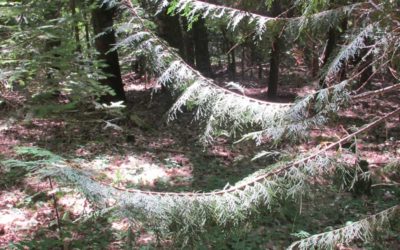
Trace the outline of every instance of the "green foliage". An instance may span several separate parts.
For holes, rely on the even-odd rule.
[[[65,183],[75,185],[98,207],[112,207],[116,215],[143,222],[160,236],[173,239],[180,246],[193,247],[205,241],[217,244],[231,238],[239,238],[231,244],[232,248],[242,249],[250,244],[239,237],[249,232],[251,222],[263,211],[272,211],[289,200],[301,200],[309,191],[313,178],[331,174],[336,169],[342,169],[341,177],[352,186],[358,177],[357,171],[349,179],[347,167],[340,159],[341,155],[328,156],[326,148],[311,154],[282,157],[278,163],[267,166],[233,185],[228,184],[222,189],[205,193],[193,192],[173,193],[136,190],[121,190],[99,183],[89,172],[71,167],[63,158],[46,150],[34,147],[20,147],[15,150],[19,158],[0,162],[8,168],[22,168],[45,177],[52,176]],[[196,120],[202,122],[205,128],[204,141],[211,142],[214,137],[222,134],[236,137],[253,129],[260,130],[246,135],[260,143],[266,138],[270,139],[275,147],[279,143],[304,139],[307,131],[325,124],[351,101],[350,86],[357,74],[356,69],[348,74],[350,79],[342,82],[334,81],[331,87],[322,89],[299,100],[294,105],[259,101],[231,91],[221,87],[187,64],[179,55],[154,33],[149,13],[137,6],[126,5],[129,21],[116,28],[119,40],[114,49],[123,50],[129,59],[145,57],[149,65],[148,70],[158,77],[159,84],[170,88],[175,96],[179,96],[169,112],[169,120],[175,119],[184,107],[193,112]],[[78,52],[76,40],[65,36],[75,24],[82,26],[88,23],[83,15],[69,16],[66,0],[59,7],[56,2],[42,1],[12,2],[0,16],[1,56],[1,80],[29,91],[32,103],[51,99],[53,94],[60,93],[68,97],[68,103],[61,105],[52,103],[33,106],[34,113],[39,116],[63,112],[77,108],[80,102],[91,102],[111,90],[98,82],[105,77],[101,72],[104,63],[95,59],[97,54],[87,47]],[[384,14],[374,8],[338,2],[339,8],[331,9],[332,2],[328,0],[296,1],[295,6],[301,14],[292,18],[279,17],[273,18],[234,8],[192,0],[174,0],[170,2],[154,0],[153,4],[162,4],[169,14],[178,14],[187,18],[189,27],[200,18],[206,18],[223,23],[232,36],[248,27],[256,39],[265,41],[280,34],[289,41],[308,29],[326,33],[327,28],[332,28],[344,17],[353,17],[344,45],[321,73],[326,78],[336,78],[342,67],[353,59],[364,49],[368,50],[367,54],[381,55],[383,59],[396,58],[399,41],[396,19],[390,20],[397,12],[396,5],[386,0],[382,6]],[[293,236],[302,238],[291,247],[310,248],[316,247],[329,248],[339,243],[348,244],[355,240],[369,240],[374,230],[381,230],[397,213],[398,205],[341,228],[314,235],[299,229]],[[45,238],[39,241],[22,242],[13,247],[52,248],[61,247],[62,240]],[[94,234],[85,241],[73,243],[73,247],[79,248],[91,241],[99,243],[93,247],[104,248],[105,242]],[[122,103],[103,105],[95,103],[96,109],[115,111],[119,114]],[[138,116],[131,115],[129,119],[139,127],[147,129],[148,125]],[[280,216],[287,218],[295,217],[293,210],[281,209]],[[123,173],[117,170],[113,184],[121,184],[124,180]],[[279,155],[274,152],[264,152],[254,158]],[[103,1],[104,5],[115,6],[119,1]],[[106,128],[123,129],[107,121]],[[369,46],[365,42],[365,38],[373,38],[374,44]],[[166,162],[169,167],[180,167],[171,160]],[[204,167],[217,168],[219,163],[213,162]],[[246,37],[242,34],[235,39],[243,43]],[[91,10],[81,5],[82,14]],[[216,177],[212,182],[217,186],[221,181]],[[257,237],[248,236],[250,240],[257,243]],[[266,1],[266,6],[271,7],[273,1]],[[368,15],[366,21],[357,19]],[[241,88],[236,82],[229,85]]]
[[[8,249],[18,250],[27,248],[32,249],[62,249],[66,247],[73,249],[88,249],[88,245],[92,249],[105,249],[109,246],[110,242],[115,236],[116,233],[110,228],[110,224],[114,218],[107,214],[100,216],[95,216],[85,221],[79,221],[79,223],[74,223],[65,218],[62,219],[62,237],[60,238],[50,234],[48,230],[43,229],[33,235],[33,239],[25,239],[17,243],[11,243]],[[77,238],[73,236],[78,234],[82,237]]]
[[[80,4],[81,10],[76,16],[69,15],[69,0],[47,2],[45,1],[12,2],[2,9],[2,18],[0,18],[0,24],[4,31],[0,33],[1,40],[0,65],[4,68],[0,72],[0,79],[6,79],[8,83],[16,88],[24,88],[33,95],[44,93],[61,93],[77,102],[89,102],[97,99],[101,96],[112,92],[110,88],[101,85],[98,81],[105,77],[100,69],[106,65],[96,59],[96,53],[93,49],[84,47],[75,40],[73,36],[65,36],[65,34],[72,34],[74,26],[81,27],[87,21],[84,16],[90,10],[85,8],[84,3]]]
[[[23,168],[29,171],[34,171],[46,166],[53,164],[57,164],[63,160],[60,156],[56,155],[49,151],[41,148],[35,147],[17,147],[15,150],[18,155],[22,157],[22,160],[14,159],[5,160],[0,162],[3,165],[8,168]]]

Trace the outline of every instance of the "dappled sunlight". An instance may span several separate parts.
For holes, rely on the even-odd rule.
[[[8,242],[18,241],[24,238],[31,233],[36,231],[43,226],[49,223],[53,216],[53,209],[47,204],[38,205],[34,204],[35,197],[27,194],[19,190],[12,190],[8,191],[2,191],[0,195],[0,246],[6,246]],[[30,205],[30,208],[25,207],[25,205]]]
[[[171,138],[165,138],[152,142],[151,141],[149,145],[150,147],[159,148],[168,147],[173,145],[177,142],[173,141],[175,140]]]
[[[399,244],[400,216],[400,66],[398,45],[400,41],[399,16],[400,6],[392,1],[261,1],[243,1],[153,0],[149,1],[109,0],[88,2],[75,0],[49,1],[42,0],[0,1],[0,220],[0,249],[17,249],[233,249],[397,249]]]
[[[66,193],[61,197],[58,200],[58,204],[63,207],[64,207],[65,211],[68,211],[70,218],[68,219],[75,219],[80,217],[81,216],[85,216],[85,214],[89,214],[93,212],[93,208],[84,196],[83,198],[82,195],[72,191]]]

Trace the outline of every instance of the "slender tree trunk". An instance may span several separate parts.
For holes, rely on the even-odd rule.
[[[230,62],[228,59],[229,64],[228,69],[230,77],[230,78],[232,81],[236,81],[236,56],[235,49],[232,49],[230,53],[229,52],[230,57],[227,58],[230,58]],[[230,44],[229,47],[231,48],[233,45],[234,44]]]
[[[319,62],[318,53],[316,51],[317,47],[314,41],[311,44],[312,51],[308,52],[312,55],[311,61],[312,77],[316,77],[318,75],[319,67]]]
[[[328,39],[326,47],[324,51],[323,57],[322,60],[322,66],[326,65],[328,61],[330,56],[334,50],[336,46],[338,38],[338,32],[336,31],[337,27],[333,27],[329,29],[328,35]]]
[[[269,75],[268,88],[267,95],[269,99],[274,99],[277,97],[278,87],[279,75],[280,53],[280,42],[281,44],[280,37],[276,36],[272,45],[270,57],[270,70]],[[278,1],[274,1],[272,7],[272,14],[273,16],[277,16],[282,12],[280,2]]]
[[[184,58],[187,63],[192,66],[195,66],[195,52],[193,38],[193,32],[192,30],[188,31],[187,28],[187,19],[181,16],[179,17],[179,21],[182,37]]]
[[[89,26],[87,22],[85,25],[85,38],[87,46],[87,49],[90,49],[91,48],[90,37]]]
[[[359,81],[353,88],[357,90],[358,89],[364,87],[364,88],[368,88],[370,84],[371,80],[372,79],[370,79],[373,74],[373,68],[372,64],[373,60],[373,55],[374,54],[370,53],[368,48],[363,48],[358,55],[355,60],[355,64],[359,64],[360,62],[360,69],[361,73]],[[373,44],[373,42],[371,38],[365,38],[364,41],[365,45],[368,46]]]
[[[210,56],[208,47],[209,43],[207,28],[205,24],[205,20],[201,18],[198,21],[193,24],[193,35],[195,50],[196,66],[199,71],[204,75],[208,77],[212,75]]]
[[[52,62],[53,62],[47,70],[47,81],[50,85],[55,86],[58,84],[54,78],[56,72],[60,70],[59,64],[58,66],[57,63],[57,58],[61,56],[57,50],[61,45],[61,41],[59,35],[57,33],[56,37],[52,37],[46,40],[44,46],[44,51],[50,55],[53,59]],[[50,3],[48,7],[44,13],[44,18],[47,20],[52,20],[60,18],[61,14],[59,7],[62,3],[59,1],[54,1]]]
[[[230,40],[228,37],[225,29],[222,29],[223,43],[223,53],[226,54],[227,62],[227,72],[230,80],[235,81],[236,79],[236,66],[235,53],[235,49],[233,49],[229,52],[230,49],[232,48],[233,44],[231,44]]]
[[[80,40],[78,22],[76,19],[76,0],[70,0],[70,5],[71,13],[73,17],[74,20],[73,23],[74,37],[75,35],[76,48],[77,52],[81,52],[82,51],[80,43]]]
[[[184,48],[182,32],[179,17],[178,15],[173,15],[175,16],[168,15],[166,11],[162,13],[161,13],[157,16],[158,26],[158,33],[160,37],[167,41],[169,45],[179,50],[180,56],[184,56],[185,53]]]
[[[338,31],[336,27],[333,27],[329,29],[328,35],[328,39],[326,47],[323,55],[321,68],[325,66],[328,62],[333,52],[337,46],[337,44],[341,36],[345,31],[347,28],[347,23],[348,21],[346,17],[342,22],[341,25],[341,31]],[[329,83],[325,82],[325,77],[320,78],[320,83],[319,83],[322,88],[324,88],[328,87]],[[340,76],[341,79],[345,78],[346,74],[346,69],[343,63],[342,69],[340,73],[341,77]]]
[[[254,69],[257,65],[258,67],[258,79],[260,79],[260,71],[262,74],[262,69],[261,67],[260,69],[261,63],[261,61],[260,54],[257,53],[255,45],[251,43],[250,46],[250,63],[251,69],[250,74],[250,78],[253,79],[254,75]],[[259,70],[261,69],[261,71]],[[262,79],[262,76],[261,77]]]
[[[107,102],[125,100],[125,96],[121,74],[118,55],[117,51],[110,52],[110,50],[116,42],[115,33],[114,29],[110,29],[113,25],[113,17],[115,9],[113,8],[109,8],[106,4],[102,4],[102,1],[96,1],[100,5],[92,11],[92,19],[94,30],[95,35],[105,32],[105,34],[98,36],[95,40],[95,45],[96,49],[99,53],[99,59],[103,60],[106,65],[103,70],[107,77],[107,78],[100,81],[104,84],[108,86],[115,91],[115,96],[107,95],[102,97],[101,100],[103,102]]]
[[[83,11],[84,25],[85,34],[85,38],[86,46],[88,50],[91,48],[90,36],[90,32],[89,25],[90,21],[88,17],[87,9],[89,8],[86,3],[86,1],[84,1],[84,7],[82,11]]]
[[[243,80],[245,77],[245,63],[246,53],[245,46],[243,46],[242,49],[241,65],[241,76]]]
[[[271,57],[270,62],[270,70],[269,75],[268,90],[267,94],[268,98],[273,99],[277,97],[278,88],[279,74],[280,54],[280,44],[279,38],[277,38],[272,45]]]

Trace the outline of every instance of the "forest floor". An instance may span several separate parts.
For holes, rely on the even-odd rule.
[[[15,93],[9,92],[9,102],[0,108],[0,161],[18,157],[14,147],[33,146],[46,149],[69,160],[87,171],[92,171],[95,178],[103,183],[125,188],[139,188],[144,190],[175,191],[208,191],[222,188],[228,183],[233,184],[244,177],[265,166],[268,162],[250,160],[260,151],[268,149],[268,145],[256,147],[253,142],[233,144],[234,140],[220,137],[211,145],[202,145],[199,140],[202,130],[189,113],[181,114],[178,120],[167,124],[164,119],[172,100],[159,92],[151,95],[151,86],[132,82],[126,86],[128,101],[123,118],[115,121],[116,127],[106,128],[104,121],[115,118],[93,110],[83,109],[39,117],[29,115],[23,108],[23,98]],[[158,242],[154,232],[138,227],[132,227],[127,220],[104,215],[86,218],[94,209],[75,189],[58,186],[54,179],[51,187],[48,180],[38,179],[22,169],[8,170],[0,163],[0,248],[11,249],[23,246],[34,249],[123,249],[127,247],[148,249],[157,248],[171,248],[168,241]],[[213,235],[203,248],[216,249],[284,249],[299,236],[321,232],[361,219],[373,212],[377,212],[397,204],[400,199],[400,135],[399,118],[386,123],[361,138],[358,144],[362,158],[369,162],[373,182],[372,195],[353,196],[349,192],[343,191],[325,181],[318,181],[300,203],[295,201],[282,201],[280,208],[260,212],[258,221],[249,231],[238,238]],[[312,139],[297,146],[285,146],[285,150],[302,153],[334,141],[350,132],[353,126],[359,127],[386,113],[400,104],[399,98],[395,94],[375,101],[368,100],[357,103],[347,110],[327,129],[311,131]],[[367,248],[372,249],[396,249],[400,244],[399,228],[395,227],[366,245],[355,244],[353,249]],[[246,93],[259,98],[263,95],[262,86],[247,87]],[[290,92],[307,92],[307,87],[291,86]],[[55,200],[60,219],[57,223],[54,202]]]

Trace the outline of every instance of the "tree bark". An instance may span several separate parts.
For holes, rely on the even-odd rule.
[[[85,1],[83,2],[84,6],[82,10],[84,22],[85,40],[86,44],[86,48],[89,50],[91,48],[90,35],[90,30],[89,28],[90,20],[88,16],[88,11],[89,7],[87,6],[87,2]]]
[[[360,64],[359,71],[361,73],[359,81],[353,88],[357,90],[361,88],[367,88],[368,90],[371,80],[372,79],[370,79],[373,74],[373,64],[372,66],[373,58],[373,54],[369,53],[369,49],[364,47],[356,57],[354,63],[356,64]],[[367,37],[365,38],[364,39],[364,43],[367,47],[373,44],[372,38]]]
[[[280,44],[279,38],[276,38],[272,45],[271,55],[270,62],[270,70],[269,75],[268,90],[267,95],[269,99],[275,99],[277,96],[278,88],[279,74],[280,54]]]
[[[60,57],[59,51],[57,51],[61,45],[61,41],[59,35],[55,37],[49,38],[45,40],[44,47],[45,45],[44,50],[47,54],[48,52],[52,58],[53,62],[51,66],[47,69],[47,82],[52,86],[57,86],[58,82],[54,79],[55,73],[56,72],[60,70],[60,68],[57,63],[58,59],[56,58]],[[44,18],[47,20],[52,20],[60,18],[61,14],[59,7],[62,3],[59,1],[52,1],[54,2],[50,3],[44,14]],[[56,90],[57,94],[59,94],[58,90],[57,92]]]
[[[335,27],[330,28],[328,34],[328,39],[326,47],[323,55],[321,68],[327,64],[333,52],[337,46],[337,44],[342,34],[346,31],[348,22],[347,18],[344,18],[341,24],[341,29],[340,31]],[[340,79],[343,81],[346,75],[346,68],[344,63],[343,65],[340,74]],[[324,88],[328,87],[329,83],[325,82],[325,77],[322,77],[319,83],[320,87]]]
[[[245,78],[245,63],[246,53],[245,46],[243,46],[242,49],[241,64],[241,77],[243,81]]]
[[[280,53],[280,44],[281,42],[279,36],[276,36],[272,44],[271,52],[270,57],[270,67],[269,78],[267,96],[270,99],[274,99],[277,97],[278,87],[279,75]],[[278,16],[282,11],[281,6],[279,1],[274,1],[272,6],[271,13],[274,17]]]
[[[232,81],[236,81],[236,56],[235,49],[231,49],[231,51],[228,55],[228,64],[229,62],[228,69],[230,78]],[[233,43],[228,43],[230,48],[234,47],[233,46]]]
[[[329,58],[336,46],[339,34],[338,33],[336,30],[336,27],[333,27],[329,29],[328,35],[328,39],[326,47],[323,54],[322,63],[323,67],[328,62]]]
[[[187,28],[187,21],[185,17],[180,16],[179,18],[179,22],[182,36],[183,48],[184,58],[187,63],[194,68],[195,64],[195,51],[193,39],[193,31],[188,31]]]
[[[179,16],[177,15],[168,15],[166,11],[164,11],[157,16],[158,29],[158,33],[161,38],[168,42],[169,45],[179,50],[181,56],[185,54],[184,49],[182,31],[180,27],[180,23]]]
[[[117,51],[110,52],[110,49],[112,49],[114,44],[116,43],[115,32],[112,28],[113,24],[113,17],[115,8],[111,8],[106,4],[102,4],[102,1],[97,1],[98,7],[93,10],[92,15],[92,20],[93,24],[94,32],[97,37],[95,40],[95,47],[99,54],[99,59],[104,61],[106,65],[102,70],[106,74],[107,78],[102,80],[101,79],[101,83],[111,88],[115,92],[115,96],[107,95],[101,97],[101,102],[108,102],[125,100],[125,96],[121,74],[118,55]],[[105,34],[98,36],[99,34],[105,32]]]
[[[77,53],[82,51],[80,43],[80,40],[78,22],[76,19],[76,0],[70,0],[70,6],[71,12],[73,19],[73,30],[75,38],[76,46]]]
[[[204,19],[200,18],[197,22],[193,23],[193,35],[195,50],[196,68],[204,75],[208,77],[212,76],[211,64],[209,50],[208,46],[209,44],[209,40],[207,30]]]

